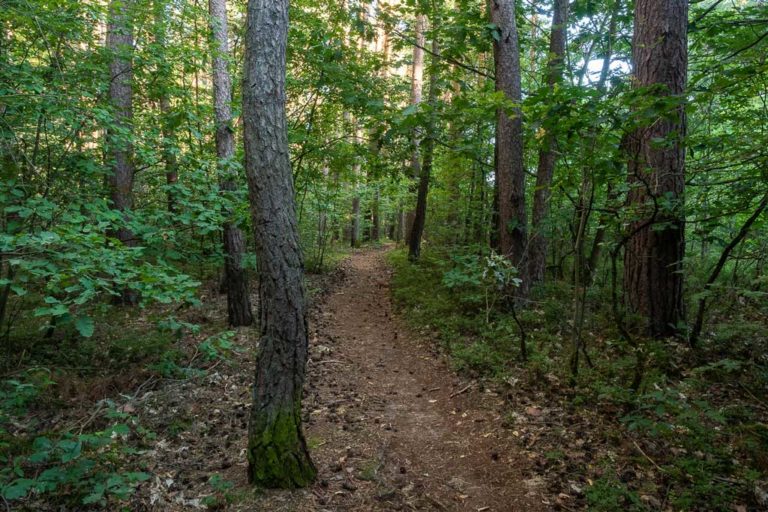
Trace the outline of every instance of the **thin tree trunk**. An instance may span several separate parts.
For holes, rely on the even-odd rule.
[[[171,130],[167,126],[167,119],[171,112],[170,100],[168,96],[164,94],[160,100],[160,109],[164,118],[162,135],[163,141],[163,157],[165,162],[166,174],[166,184],[168,188],[167,195],[167,206],[170,213],[177,213],[177,204],[176,195],[174,189],[178,182],[178,164],[173,143],[174,137]]]
[[[439,45],[436,34],[433,34],[432,47],[432,68],[430,74],[428,101],[430,106],[429,119],[426,128],[426,135],[423,145],[423,160],[420,171],[419,182],[416,206],[409,242],[409,260],[414,261],[420,257],[421,245],[421,240],[425,226],[430,177],[432,169],[435,143],[436,115],[435,111],[437,96],[437,57],[439,53]]]
[[[709,291],[727,262],[731,253],[741,242],[746,237],[755,221],[761,216],[768,206],[768,193],[766,193],[755,211],[742,226],[736,236],[726,247],[723,251],[717,263],[713,269],[704,287],[704,293],[698,302],[695,322],[690,335],[690,343],[694,346],[698,343],[704,323],[704,316],[706,309],[706,295]]]
[[[543,281],[546,267],[546,259],[548,244],[548,238],[544,231],[550,208],[550,188],[554,174],[557,157],[557,140],[552,127],[556,119],[549,119],[550,127],[545,132],[540,151],[532,213],[532,231],[529,246],[529,278],[532,285]],[[555,0],[552,23],[549,52],[550,58],[547,70],[547,82],[550,90],[554,92],[555,86],[562,81],[566,42],[566,32],[568,20],[568,0]]]
[[[350,228],[350,246],[353,248],[359,247],[360,243],[359,237],[360,233],[360,197],[355,191],[355,195],[352,200],[352,216]],[[357,167],[358,173],[359,171],[359,167]]]
[[[390,64],[391,47],[389,33],[390,28],[389,24],[377,19],[377,50],[381,50],[382,54],[382,65],[379,71],[379,77],[382,81],[387,80]],[[374,196],[371,207],[372,211],[371,240],[375,243],[380,241],[381,235],[381,193],[378,185],[375,185]],[[372,153],[378,158],[381,151],[381,137],[371,137],[371,147]],[[379,178],[375,174],[374,179]],[[374,2],[370,3],[373,7]],[[388,100],[385,96],[384,101]]]
[[[212,62],[213,70],[213,92],[216,129],[216,149],[218,161],[220,189],[224,195],[237,190],[237,171],[233,161],[235,150],[234,132],[232,128],[231,97],[231,79],[228,68],[229,49],[228,40],[228,26],[226,0],[209,0],[213,54]],[[228,320],[230,326],[247,326],[253,323],[248,277],[242,263],[245,252],[245,240],[242,232],[234,222],[231,211],[226,211],[227,218],[223,226],[223,240],[225,259],[225,272],[223,286],[227,292]]]
[[[685,0],[638,0],[635,5],[635,30],[633,41],[634,82],[637,88],[651,88],[648,93],[663,96],[672,96],[674,105],[666,112],[661,112],[653,119],[640,119],[643,125],[631,135],[628,143],[629,155],[628,182],[631,188],[628,197],[629,209],[637,214],[629,227],[632,236],[626,247],[624,262],[624,285],[630,311],[644,319],[644,330],[648,336],[659,338],[678,333],[678,325],[685,319],[683,299],[684,215],[683,211],[685,151],[683,141],[687,129],[684,104],[687,74],[687,21],[688,5]],[[659,204],[662,200],[673,205],[661,208]]]
[[[129,212],[133,206],[133,189],[134,177],[132,131],[133,115],[132,65],[133,43],[132,12],[134,5],[133,0],[113,0],[109,7],[109,18],[106,41],[107,48],[111,53],[109,95],[114,112],[113,123],[107,130],[108,155],[111,171],[107,180],[112,208],[123,214],[123,222],[129,222]],[[118,239],[124,246],[131,247],[138,245],[133,233],[125,224],[107,235]],[[139,296],[135,290],[126,288],[121,290],[119,300],[126,305],[138,304]]]
[[[584,272],[584,280],[586,285],[590,286],[593,284],[599,262],[601,257],[603,244],[608,220],[608,216],[604,213],[599,216],[598,226],[595,233],[590,254],[586,262],[587,267]],[[598,83],[598,88],[601,92],[605,90],[613,54],[613,43],[617,29],[618,17],[622,4],[622,0],[615,0],[609,24],[609,29],[606,35],[606,44],[604,52],[605,53]],[[609,202],[614,196],[612,187],[608,185],[607,197]]]
[[[522,283],[517,296],[526,297],[529,284],[526,256],[527,232],[527,221],[525,199],[525,176],[523,154],[524,149],[520,103],[521,99],[521,86],[520,57],[514,0],[491,0],[491,20],[499,28],[497,38],[494,42],[496,89],[503,92],[507,100],[516,104],[512,109],[499,109],[497,115],[496,138],[496,157],[495,162],[498,193],[498,225],[500,250],[518,269]]]
[[[245,156],[259,276],[260,314],[260,334],[248,438],[249,481],[264,487],[290,488],[307,486],[315,479],[316,471],[309,455],[301,424],[301,401],[308,355],[308,336],[303,261],[299,238],[286,124],[286,53],[288,26],[288,0],[248,0],[247,9],[243,94],[243,111]]]
[[[413,49],[413,57],[411,81],[411,88],[410,105],[415,108],[421,104],[423,93],[424,56],[426,21],[426,17],[422,14],[417,16],[415,27],[415,43]],[[417,130],[414,130],[412,135],[411,174],[415,184],[421,175],[421,138]],[[415,210],[409,210],[406,214],[405,223],[404,240],[410,240],[415,214]]]
[[[169,213],[175,213],[177,209],[174,187],[178,181],[178,164],[175,152],[173,131],[169,127],[169,119],[171,112],[170,88],[173,81],[172,68],[169,64],[165,54],[165,47],[167,43],[167,21],[165,13],[166,0],[155,0],[153,4],[155,20],[155,34],[156,42],[160,52],[157,73],[157,83],[160,92],[159,101],[161,116],[162,152],[165,168],[167,191],[167,205]]]

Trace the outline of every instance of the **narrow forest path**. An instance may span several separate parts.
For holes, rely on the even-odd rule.
[[[240,329],[233,340],[239,349],[228,360],[215,362],[200,378],[167,379],[131,402],[126,411],[136,411],[142,425],[157,433],[157,439],[137,456],[154,478],[142,485],[130,509],[169,512],[221,507],[231,511],[307,512],[425,510],[493,512],[545,511],[542,480],[530,476],[532,463],[501,416],[509,409],[502,397],[456,375],[431,341],[415,334],[393,312],[389,285],[391,274],[385,259],[387,248],[354,251],[334,272],[310,280],[325,292],[315,298],[310,315],[310,357],[304,401],[305,432],[312,456],[319,470],[317,483],[308,489],[289,491],[253,491],[246,481],[245,453],[256,340],[252,329]],[[224,304],[214,293],[209,302],[212,317],[220,317]]]
[[[308,388],[305,400],[307,438],[320,473],[318,483],[312,491],[295,494],[286,501],[284,493],[267,494],[271,509],[298,510],[414,510],[531,511],[543,510],[542,500],[526,483],[524,471],[529,462],[520,456],[510,432],[502,427],[502,399],[491,392],[482,392],[456,376],[429,342],[417,339],[394,315],[388,286],[390,273],[385,260],[386,249],[355,252],[343,265],[344,282],[337,284],[313,315]]]

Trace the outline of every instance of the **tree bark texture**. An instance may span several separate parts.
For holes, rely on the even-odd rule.
[[[634,81],[637,88],[650,88],[648,93],[664,99],[671,97],[680,101],[663,101],[652,119],[641,119],[641,125],[629,138],[628,181],[631,189],[628,195],[628,202],[636,217],[629,225],[630,232],[624,259],[624,287],[630,311],[642,318],[646,335],[658,338],[676,334],[678,323],[684,320],[683,290],[684,224],[683,202],[685,152],[683,142],[686,131],[686,118],[683,104],[687,77],[687,2],[683,0],[638,0],[635,6],[635,30],[633,42]]]
[[[308,354],[308,339],[305,294],[303,280],[303,259],[299,239],[291,167],[289,157],[285,105],[286,52],[288,25],[288,0],[249,0],[247,6],[243,95],[243,111],[245,155],[259,275],[260,317],[260,335],[248,439],[249,480],[257,485],[276,488],[292,488],[307,486],[316,477],[316,470],[310,459],[301,424],[301,400]]]
[[[532,213],[532,231],[529,246],[529,278],[532,285],[542,281],[545,273],[548,244],[548,237],[545,232],[546,222],[550,208],[551,184],[553,179],[557,157],[557,140],[552,128],[548,128],[545,132],[539,154],[536,184],[534,195]],[[554,92],[555,87],[562,80],[568,18],[568,0],[555,0],[553,14],[550,40],[549,53],[550,58],[547,69],[547,82],[550,90]],[[549,119],[550,126],[554,125],[556,119]]]
[[[166,15],[167,0],[154,0],[153,4],[155,21],[155,39],[161,53],[158,55],[157,82],[160,94],[158,99],[161,115],[162,155],[165,167],[167,191],[167,205],[169,213],[176,213],[177,209],[174,187],[178,182],[178,165],[174,145],[174,136],[173,131],[170,127],[169,118],[172,112],[171,105],[170,90],[173,82],[172,67],[169,63],[165,53],[165,49],[167,42],[167,35],[168,21]]]
[[[109,68],[110,73],[109,96],[113,111],[113,123],[107,128],[107,142],[108,154],[111,170],[107,180],[112,208],[122,213],[125,221],[128,222],[128,212],[133,208],[133,189],[134,177],[132,133],[133,111],[132,69],[133,37],[131,14],[133,7],[133,0],[114,0],[109,7],[109,20],[107,28],[106,45],[112,56]],[[137,245],[133,232],[125,226],[121,226],[114,232],[107,234],[117,239],[126,246],[132,247]],[[136,304],[139,299],[138,293],[127,288],[120,292],[120,301],[125,304]]]
[[[417,107],[421,104],[423,95],[424,52],[425,42],[426,18],[423,14],[417,16],[415,27],[415,43],[413,49],[413,56],[411,80],[411,85],[410,106]],[[412,135],[411,172],[411,176],[415,183],[419,178],[421,174],[421,138],[417,130],[414,130]],[[415,210],[410,210],[406,213],[404,240],[410,240],[415,214]]]
[[[498,196],[499,247],[502,253],[509,258],[518,269],[520,277],[523,281],[521,293],[528,287],[527,264],[526,265],[527,225],[525,195],[525,174],[524,170],[522,122],[520,105],[521,99],[521,83],[520,60],[514,0],[491,0],[491,19],[498,29],[498,39],[494,41],[496,89],[503,92],[507,100],[516,104],[512,109],[500,109],[497,113],[496,140],[496,157],[495,161]]]
[[[232,127],[231,98],[232,85],[228,65],[229,50],[228,39],[228,26],[226,0],[209,0],[209,11],[211,22],[212,43],[213,91],[216,131],[215,135],[219,174],[220,191],[225,194],[237,189],[237,174],[232,162],[235,151],[235,141]],[[246,250],[244,235],[231,218],[231,212],[226,212],[228,219],[223,226],[223,240],[225,259],[225,268],[224,285],[227,295],[228,322],[232,326],[246,326],[254,323],[250,299],[249,285],[247,273],[241,264]]]
[[[359,247],[360,243],[359,237],[360,233],[360,197],[356,194],[352,200],[352,215],[350,229],[350,246],[353,248]],[[358,173],[359,173],[359,166],[355,166]]]
[[[617,30],[618,18],[622,3],[622,0],[615,0],[610,19],[609,26],[604,49],[604,56],[598,83],[598,90],[604,92],[610,70],[613,54],[613,45]],[[590,254],[585,263],[587,267],[584,272],[584,281],[586,285],[592,285],[596,274],[597,267],[601,257],[603,244],[608,218],[607,214],[601,212],[595,233]],[[612,187],[608,186],[607,197],[609,201],[615,196]]]
[[[431,108],[426,129],[426,136],[423,142],[423,159],[420,172],[416,206],[409,242],[409,260],[414,261],[420,257],[421,245],[421,239],[425,228],[427,208],[427,199],[433,162],[435,139],[436,122],[434,109],[436,105],[437,95],[437,65],[435,57],[439,52],[439,45],[435,35],[433,35],[432,48],[432,66],[429,85],[428,100]]]

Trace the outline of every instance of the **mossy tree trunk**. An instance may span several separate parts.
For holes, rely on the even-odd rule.
[[[243,112],[246,165],[259,275],[260,315],[260,341],[253,394],[254,402],[250,417],[248,450],[249,481],[260,486],[275,488],[305,487],[315,479],[316,470],[309,456],[301,424],[301,399],[308,353],[308,338],[303,273],[303,259],[300,247],[288,146],[285,106],[286,47],[288,24],[288,0],[248,0],[243,95]]]

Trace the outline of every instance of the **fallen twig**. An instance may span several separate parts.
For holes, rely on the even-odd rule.
[[[637,442],[633,439],[632,441],[634,445],[641,454],[655,467],[664,474],[665,470],[661,467],[649,456],[644,452]]]
[[[450,398],[460,395],[466,392],[472,387],[474,383],[471,383],[469,384],[460,390],[455,392],[450,395]]]

